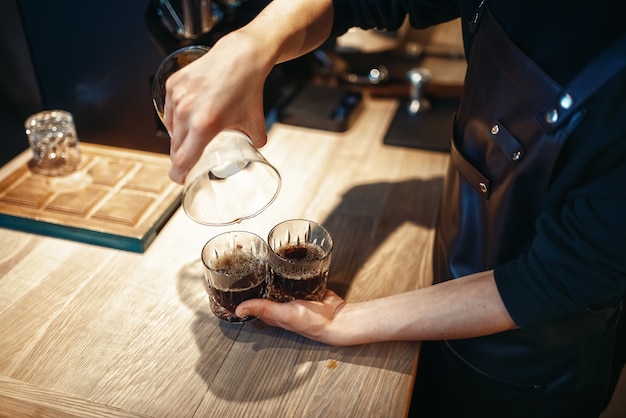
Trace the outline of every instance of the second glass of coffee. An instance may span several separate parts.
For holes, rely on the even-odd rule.
[[[329,232],[320,224],[304,219],[295,219],[285,221],[275,226],[268,235],[269,257],[268,298],[280,302],[288,302],[295,299],[312,300],[321,300],[326,292],[333,242]]]

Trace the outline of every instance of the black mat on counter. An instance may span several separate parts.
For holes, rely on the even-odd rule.
[[[460,100],[456,99],[445,99],[431,100],[432,108],[428,111],[416,114],[409,113],[407,109],[408,104],[406,100],[400,102],[395,115],[383,140],[384,144],[444,152],[449,152],[453,118]]]
[[[344,132],[350,127],[362,109],[362,93],[349,90],[343,87],[330,87],[308,83],[285,107],[280,110],[279,119],[281,123],[315,129],[337,132]]]

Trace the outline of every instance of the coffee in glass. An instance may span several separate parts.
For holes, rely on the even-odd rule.
[[[331,237],[327,230],[321,225],[311,221],[302,219],[293,219],[281,223],[274,227],[268,236],[269,258],[268,297],[274,301],[287,302],[295,299],[312,300],[321,300],[325,294],[328,278],[333,242]]]

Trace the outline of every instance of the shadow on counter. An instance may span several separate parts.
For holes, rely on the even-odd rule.
[[[342,263],[332,262],[328,287],[343,297],[347,295],[353,279],[380,245],[394,233],[398,228],[407,223],[426,228],[434,228],[443,184],[443,176],[429,179],[414,179],[398,182],[387,182],[367,184],[354,187],[344,194],[341,202],[322,223],[329,231],[334,239],[333,260],[342,260]],[[414,251],[414,248],[398,248],[398,251]]]
[[[182,302],[196,313],[191,327],[200,355],[195,369],[215,396],[239,402],[246,402],[272,398],[295,390],[310,379],[318,378],[319,363],[323,361],[328,369],[333,369],[346,362],[395,371],[399,373],[405,372],[397,358],[379,355],[389,350],[384,346],[392,343],[381,343],[376,346],[334,347],[319,343],[281,329],[267,326],[262,321],[253,320],[243,324],[230,323],[218,319],[211,313],[203,283],[202,262],[198,260],[186,264],[179,273],[177,280],[177,291]],[[429,179],[414,179],[397,182],[383,182],[356,186],[345,193],[341,202],[322,223],[329,229],[335,241],[333,259],[342,261],[332,263],[328,287],[342,296],[348,294],[354,278],[380,246],[406,223],[423,228],[433,229],[443,182],[442,176]],[[263,374],[273,377],[253,394],[236,389],[238,380],[252,378],[253,374]],[[254,354],[268,349],[272,350],[277,361],[293,363],[293,367],[276,369],[263,357]],[[415,342],[397,343],[406,345],[402,352],[408,357],[414,356]],[[412,247],[398,249],[412,251],[417,250]],[[238,345],[237,350],[230,350],[233,345]]]

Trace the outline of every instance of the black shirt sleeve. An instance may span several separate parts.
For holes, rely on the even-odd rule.
[[[435,1],[417,0],[412,1],[400,0],[333,0],[334,6],[334,24],[331,36],[339,36],[352,27],[358,27],[363,29],[398,30],[408,16],[412,27],[420,29],[457,18],[460,15],[458,1],[450,0]]]

